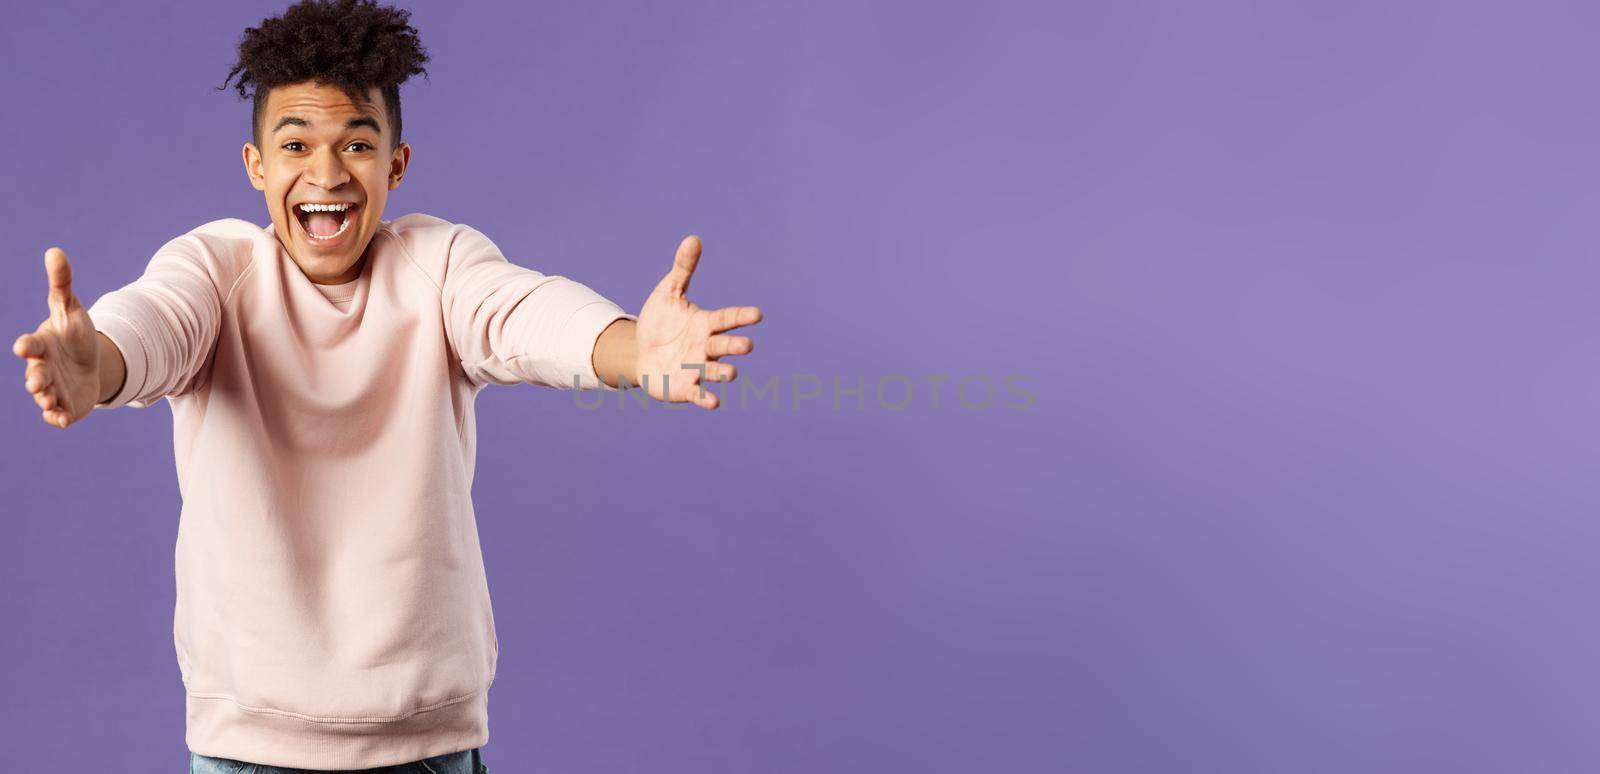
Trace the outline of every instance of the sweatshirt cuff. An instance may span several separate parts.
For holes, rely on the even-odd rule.
[[[593,367],[593,353],[600,334],[613,322],[619,319],[637,320],[637,316],[624,312],[621,307],[609,301],[598,301],[581,306],[567,322],[562,340],[567,348],[558,361],[564,364],[563,387],[578,389],[600,389],[613,392],[618,390],[602,382]]]
[[[88,313],[97,330],[111,340],[121,353],[125,364],[125,377],[122,389],[108,400],[94,405],[94,409],[106,409],[120,407],[142,392],[147,372],[147,360],[142,340],[134,327],[125,320],[107,311],[90,308]]]

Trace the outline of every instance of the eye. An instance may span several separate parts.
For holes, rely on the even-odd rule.
[[[360,141],[352,142],[348,147],[353,147],[360,146],[369,150],[373,147],[364,142]]]
[[[290,146],[303,146],[303,144],[297,141],[292,141],[281,146],[285,151],[296,152],[296,149]]]

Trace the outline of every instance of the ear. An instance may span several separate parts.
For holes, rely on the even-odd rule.
[[[388,190],[394,190],[399,186],[409,164],[411,149],[408,143],[402,143],[396,148],[391,160],[388,181]]]
[[[243,147],[243,160],[248,178],[253,188],[259,191],[265,191],[266,183],[261,154],[257,148],[251,143],[246,143]]]

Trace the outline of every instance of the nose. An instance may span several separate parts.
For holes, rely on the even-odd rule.
[[[336,151],[329,149],[313,155],[305,174],[307,182],[317,187],[329,190],[336,189],[349,181],[350,175],[342,163]]]

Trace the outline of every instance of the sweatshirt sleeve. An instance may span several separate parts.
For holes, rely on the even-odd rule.
[[[561,276],[547,275],[509,262],[493,242],[476,230],[458,223],[449,246],[447,265],[441,292],[447,334],[466,374],[476,385],[529,383],[558,388],[617,390],[601,381],[593,368],[592,353],[600,333],[616,319],[638,319],[582,283]]]
[[[126,376],[123,388],[109,400],[95,405],[96,410],[127,405],[144,409],[162,397],[179,395],[192,388],[216,341],[220,325],[222,301],[205,258],[207,246],[198,238],[187,234],[164,245],[149,262],[141,278],[100,297],[87,311],[96,328],[115,344],[125,360]]]

